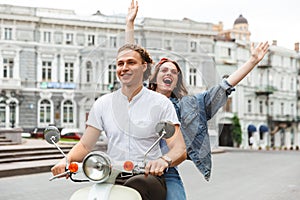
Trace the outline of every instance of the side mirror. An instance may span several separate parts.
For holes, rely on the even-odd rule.
[[[54,126],[48,126],[44,131],[44,137],[46,141],[50,144],[52,144],[57,143],[60,139],[60,133],[58,129]]]
[[[175,125],[173,123],[169,122],[164,122],[162,121],[157,124],[155,129],[158,134],[164,138],[167,139],[173,136],[175,132]]]
[[[66,155],[56,143],[60,140],[60,131],[54,126],[48,126],[44,131],[44,137],[46,141],[50,144],[52,144],[56,146],[56,147],[61,153],[64,157],[66,161],[66,169],[70,168],[69,167],[68,159]],[[51,178],[50,180],[52,180],[62,175],[62,173]]]
[[[145,160],[149,152],[153,149],[155,145],[157,145],[159,141],[163,138],[167,139],[173,136],[175,132],[175,125],[172,123],[167,121],[161,121],[156,125],[155,130],[159,135],[160,136],[154,143],[146,152],[144,156],[144,162],[145,164]]]

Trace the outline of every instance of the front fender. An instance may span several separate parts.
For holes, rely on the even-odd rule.
[[[94,184],[94,185],[82,188],[73,193],[73,194],[70,199],[71,200],[118,200],[122,199],[127,200],[142,200],[142,199],[140,195],[137,191],[132,188],[127,187],[119,185],[108,184],[104,184],[103,183],[99,184]]]

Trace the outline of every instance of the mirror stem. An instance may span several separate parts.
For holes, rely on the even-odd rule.
[[[62,154],[65,158],[66,160],[66,169],[68,169],[68,164],[69,166],[68,161],[68,160],[66,155],[56,143],[55,140],[55,136],[52,136],[50,139],[52,142],[56,147]]]
[[[166,133],[165,128],[162,132],[161,136],[157,139],[153,145],[147,150],[144,156],[144,161],[142,162],[146,165],[145,161],[148,154],[160,140],[164,137]]]

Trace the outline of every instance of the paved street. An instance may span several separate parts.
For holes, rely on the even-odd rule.
[[[244,151],[227,149],[225,153],[213,154],[213,170],[212,177],[210,182],[206,182],[193,165],[187,160],[180,168],[188,196],[188,200],[198,200],[202,199],[209,200],[280,200],[292,200],[299,199],[300,195],[300,166],[299,151]],[[6,178],[0,178],[0,199],[11,200],[51,200],[56,199],[63,200],[67,200],[72,193],[83,185],[64,180],[60,180],[49,182],[50,173],[42,173],[40,174],[19,176]]]

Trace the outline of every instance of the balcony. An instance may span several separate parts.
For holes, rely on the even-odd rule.
[[[257,66],[257,68],[262,69],[268,69],[272,67],[272,66],[268,61],[264,60],[262,60]]]
[[[12,79],[14,78],[9,79],[5,78],[1,78],[0,81],[0,89],[21,89],[21,80],[19,79]]]
[[[257,96],[263,95],[267,96],[272,94],[277,90],[274,86],[268,85],[264,85],[266,86],[260,86],[256,87],[256,88],[255,92]]]

